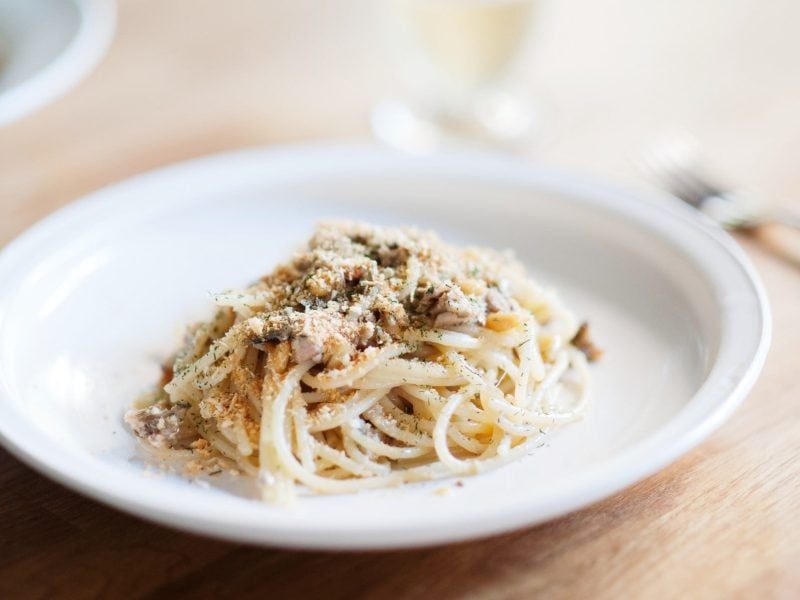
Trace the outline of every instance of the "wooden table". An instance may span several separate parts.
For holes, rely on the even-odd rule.
[[[766,282],[774,312],[774,340],[764,373],[744,407],[706,443],[661,473],[602,503],[549,524],[488,540],[420,551],[367,554],[327,554],[265,550],[198,538],[142,522],[70,493],[0,451],[0,597],[137,597],[154,594],[166,596],[323,597],[625,598],[632,597],[799,597],[800,582],[800,270],[749,240],[741,240]],[[210,0],[121,0],[119,32],[106,60],[79,88],[51,106],[0,131],[0,244],[55,208],[105,184],[171,161],[241,146],[333,137],[368,137],[368,108],[393,85],[377,46],[369,0],[240,0],[228,4]],[[800,3],[790,0],[673,0],[560,0],[551,5],[523,75],[524,84],[552,108],[543,142],[529,154],[635,185],[643,185],[631,159],[661,131],[679,126],[694,132],[717,167],[766,194],[789,203],[800,197],[799,38]]]

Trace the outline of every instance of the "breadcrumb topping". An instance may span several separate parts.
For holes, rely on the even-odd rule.
[[[522,270],[510,257],[485,249],[460,249],[445,244],[434,234],[411,228],[383,228],[348,222],[330,222],[320,226],[304,251],[297,253],[291,262],[279,268],[247,291],[264,297],[267,310],[251,320],[253,345],[258,346],[290,340],[295,363],[311,360],[333,367],[347,366],[358,350],[402,340],[404,330],[411,326],[418,328],[453,328],[472,325],[485,325],[488,314],[512,310],[516,302],[503,290],[504,270]]]

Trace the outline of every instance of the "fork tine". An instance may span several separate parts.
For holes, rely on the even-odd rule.
[[[696,170],[698,167],[693,168],[687,167],[680,172],[680,175],[687,184],[695,188],[704,197],[720,196],[724,192],[720,187],[715,185],[709,180],[705,178]]]
[[[668,191],[691,205],[697,206],[703,197],[701,189],[692,181],[686,179],[683,175],[683,169],[670,154],[662,151],[653,151],[646,156],[646,165],[650,176],[655,178],[658,184],[662,186]]]
[[[662,139],[643,153],[640,166],[664,188],[680,199],[701,211],[722,226],[728,229],[740,230],[754,227],[765,220],[762,207],[752,203],[751,198],[721,185],[702,168],[702,163],[698,159],[697,145],[688,135],[678,136],[673,135]]]
[[[723,194],[723,190],[709,181],[698,172],[697,159],[697,145],[693,138],[687,134],[675,134],[664,138],[645,153],[645,162],[651,174],[655,176],[666,189],[676,196],[695,207],[699,207],[705,199]]]

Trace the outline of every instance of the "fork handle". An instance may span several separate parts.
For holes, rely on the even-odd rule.
[[[770,210],[766,217],[766,221],[768,222],[781,224],[792,228],[800,230],[800,213],[783,209],[776,210]]]
[[[784,220],[767,220],[749,230],[741,230],[745,236],[749,236],[758,241],[760,246],[768,251],[773,255],[800,269],[800,237],[797,233],[798,227],[797,215],[793,215],[794,221]]]

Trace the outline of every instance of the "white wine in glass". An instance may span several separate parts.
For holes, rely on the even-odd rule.
[[[382,102],[373,113],[373,128],[379,138],[391,144],[411,150],[420,150],[456,141],[495,142],[514,142],[528,133],[532,124],[532,116],[528,106],[509,91],[510,75],[527,39],[535,11],[535,0],[382,0],[387,37],[391,52],[406,89],[404,99]]]

